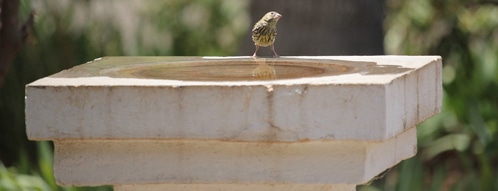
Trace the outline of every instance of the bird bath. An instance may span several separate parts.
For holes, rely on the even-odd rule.
[[[314,56],[310,57],[259,58],[241,57],[109,57],[101,58],[39,80],[27,85],[26,92],[27,135],[31,140],[53,140],[55,144],[54,172],[58,184],[83,186],[114,185],[115,190],[278,190],[301,189],[332,190],[355,190],[356,185],[366,182],[383,171],[416,153],[416,125],[440,111],[442,90],[441,83],[441,59],[436,56],[354,56],[348,57]]]

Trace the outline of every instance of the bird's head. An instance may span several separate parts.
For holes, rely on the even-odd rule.
[[[276,24],[276,23],[282,16],[282,15],[274,11],[272,11],[267,13],[263,16],[263,18],[264,20],[269,23],[273,23]]]

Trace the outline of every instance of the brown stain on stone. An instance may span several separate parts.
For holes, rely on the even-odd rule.
[[[264,135],[264,140],[270,142],[276,141],[278,137],[277,135],[280,128],[275,125],[274,118],[274,113],[275,109],[274,102],[274,95],[273,86],[267,86],[267,93],[266,97],[268,110],[268,123],[267,132],[265,136]]]

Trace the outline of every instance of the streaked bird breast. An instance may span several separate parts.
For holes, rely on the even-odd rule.
[[[274,43],[276,34],[276,27],[272,28],[268,26],[256,26],[252,31],[252,38],[256,45],[265,47],[268,46],[269,46]]]

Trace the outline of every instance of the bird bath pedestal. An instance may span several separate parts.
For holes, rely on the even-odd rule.
[[[356,185],[367,182],[381,172],[416,154],[416,125],[440,112],[442,95],[441,58],[436,56],[321,56],[312,57],[254,58],[239,57],[104,57],[33,82],[26,87],[26,112],[27,134],[30,140],[52,140],[55,144],[54,172],[57,184],[79,186],[113,185],[116,191],[162,190],[355,190]]]

